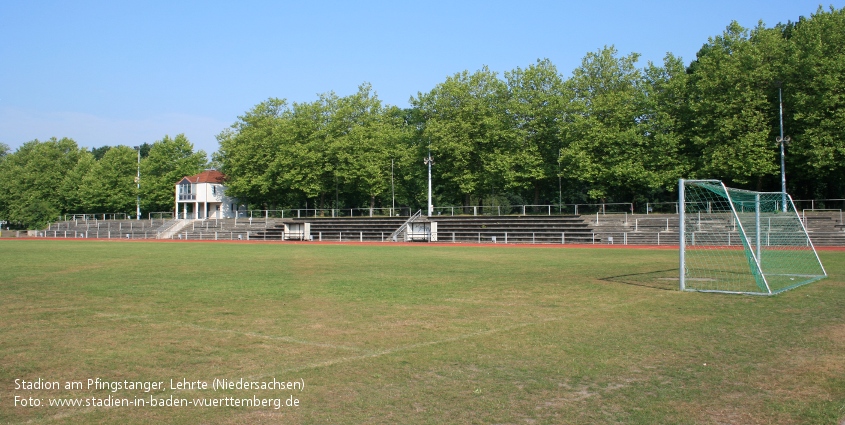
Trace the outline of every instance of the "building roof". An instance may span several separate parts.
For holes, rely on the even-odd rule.
[[[180,182],[181,183],[187,180],[191,183],[216,183],[221,184],[225,182],[226,176],[221,172],[216,170],[210,169],[211,170],[206,170],[198,174],[191,176],[187,176],[183,178]]]

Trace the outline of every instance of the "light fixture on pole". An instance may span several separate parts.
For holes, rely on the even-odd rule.
[[[432,192],[431,175],[431,167],[434,163],[429,149],[428,157],[424,159],[424,164],[428,165],[428,185],[427,216],[433,216]]]
[[[779,110],[780,132],[780,136],[776,138],[777,143],[780,149],[781,171],[782,207],[783,212],[787,212],[787,195],[786,188],[785,165],[785,145],[789,143],[792,139],[788,136],[784,136],[783,115],[782,88],[782,84],[779,80],[777,84],[779,92]]]
[[[136,196],[137,194],[136,201],[136,220],[140,220],[141,216],[140,203],[140,156],[141,146],[136,146],[133,148],[137,150],[137,174],[135,178],[136,188],[137,189]]]

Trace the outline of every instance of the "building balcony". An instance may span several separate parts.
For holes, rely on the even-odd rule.
[[[194,194],[179,194],[179,201],[191,201],[196,200],[196,195]]]

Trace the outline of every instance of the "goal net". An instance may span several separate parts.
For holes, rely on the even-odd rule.
[[[718,180],[681,180],[679,182],[680,261],[680,290],[772,295],[821,279],[827,276],[801,219],[797,213],[789,195],[781,192],[758,192],[729,188]]]

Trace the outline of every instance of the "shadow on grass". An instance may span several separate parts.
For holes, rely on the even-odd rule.
[[[639,286],[663,290],[669,290],[674,291],[678,290],[679,283],[678,268],[660,270],[628,274],[599,278],[599,280],[608,282]]]

